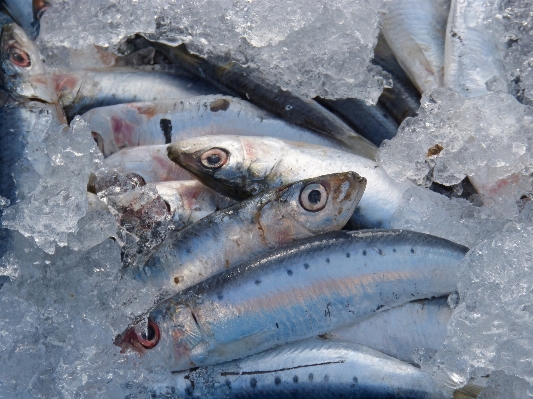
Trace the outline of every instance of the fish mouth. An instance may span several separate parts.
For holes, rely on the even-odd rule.
[[[127,328],[123,333],[116,336],[113,344],[121,348],[120,353],[124,353],[130,350],[132,350],[142,355],[148,350],[157,346],[161,336],[160,330],[157,324],[153,320],[148,320],[146,331],[141,331],[140,325],[135,325]]]

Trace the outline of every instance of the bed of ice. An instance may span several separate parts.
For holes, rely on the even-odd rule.
[[[454,188],[451,200],[426,189],[406,192],[406,205],[395,214],[393,225],[426,231],[473,247],[461,266],[458,303],[449,326],[446,347],[421,366],[441,380],[458,387],[473,379],[491,374],[481,399],[533,397],[533,205],[531,198],[531,157],[533,82],[531,1],[508,0],[501,3],[501,20],[511,41],[507,53],[505,82],[489,82],[489,95],[465,100],[445,88],[425,94],[419,115],[402,123],[398,136],[380,148],[380,162],[397,179],[409,179],[426,188],[434,182]],[[150,363],[134,354],[120,354],[112,339],[136,316],[151,306],[156,293],[121,275],[121,250],[114,238],[117,229],[113,215],[104,210],[87,213],[85,188],[89,175],[99,164],[98,152],[83,121],[75,119],[69,129],[50,126],[35,132],[41,139],[26,147],[25,164],[29,181],[19,183],[25,199],[6,211],[4,223],[7,247],[0,264],[0,398],[177,398],[171,376],[161,364]],[[162,39],[186,42],[197,53],[211,57],[222,55],[263,70],[271,80],[304,96],[344,97],[353,95],[370,103],[378,98],[383,82],[369,64],[379,25],[378,2],[340,0],[328,3],[316,0],[262,2],[210,0],[189,1],[149,0],[72,2],[55,0],[57,6],[43,16],[39,46],[52,66],[71,66],[68,54],[91,54],[93,44],[115,48],[125,36],[141,31]],[[494,196],[462,195],[465,176],[477,176],[484,182],[504,181]],[[180,11],[171,19],[166,17],[170,8]]]

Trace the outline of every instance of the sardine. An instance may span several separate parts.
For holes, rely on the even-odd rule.
[[[382,20],[382,32],[388,44],[394,53],[399,63],[421,93],[443,86],[444,80],[444,46],[446,25],[450,8],[450,0],[385,0],[385,10]]]
[[[224,93],[240,97],[290,122],[304,127],[334,139],[344,142],[356,154],[372,159],[376,157],[377,147],[347,126],[343,121],[311,99],[306,99],[284,90],[278,86],[266,81],[258,72],[233,62],[225,64],[216,64],[189,52],[184,45],[173,47],[152,40],[152,45],[168,57],[171,61],[190,73],[212,84]]]
[[[445,85],[456,91],[464,97],[474,97],[488,93],[486,82],[495,77],[502,79],[504,75],[502,63],[503,50],[499,48],[499,38],[494,30],[494,26],[490,26],[485,18],[489,16],[492,21],[497,21],[493,16],[501,0],[452,0],[446,31],[445,44]]]
[[[327,333],[325,337],[329,339],[337,339],[364,345],[406,362],[413,363],[419,356],[424,355],[432,356],[443,347],[447,334],[447,324],[451,317],[452,309],[448,306],[446,298],[439,298],[411,302],[375,315],[357,324]]]
[[[367,179],[367,187],[352,219],[356,226],[370,228],[377,227],[390,228],[391,217],[402,202],[402,195],[412,184],[408,182],[396,182],[375,162],[360,156],[335,149],[275,139],[240,136],[213,136],[182,141],[168,146],[168,153],[170,158],[196,176],[206,185],[223,194],[238,199],[245,198],[262,191],[292,182],[328,173],[353,171]],[[216,167],[200,162],[201,155],[213,151],[224,155],[227,159],[226,164]]]
[[[136,272],[136,278],[146,281],[166,292],[167,297],[202,281],[218,273],[269,251],[297,240],[326,232],[340,229],[346,224],[363,193],[366,181],[353,172],[318,177],[295,183],[285,187],[267,192],[206,217],[186,229],[170,234],[140,271]]]
[[[173,99],[185,99],[191,97],[217,93],[217,91],[206,83],[194,77],[177,76],[165,73],[155,72],[148,72],[127,68],[111,68],[109,69],[91,70],[72,72],[57,73],[52,76],[57,93],[66,113],[69,118],[82,114],[93,108],[110,105],[143,101],[155,101]]]
[[[168,158],[167,154],[166,145],[154,145],[150,146],[146,146],[125,148],[109,157],[104,160],[104,168],[103,172],[115,171],[124,174],[132,173],[141,176],[145,183],[181,180],[191,180],[191,175],[184,169],[177,165]]]
[[[44,0],[2,0],[2,3],[8,13],[19,26],[23,28],[26,33],[31,39],[35,39],[39,32],[39,21],[44,12],[49,8],[48,2]]]
[[[270,136],[322,145],[335,148],[348,148],[342,143],[307,130],[279,119],[249,103],[234,97],[218,95],[211,95],[179,100],[124,104],[95,108],[81,116],[88,124],[104,155],[108,156],[125,147],[145,145],[166,144],[189,138],[219,134]]]
[[[336,231],[311,238],[272,252],[262,259],[243,264],[213,277],[157,305],[148,315],[148,322],[140,322],[128,328],[114,341],[125,349],[130,348],[163,361],[170,371],[186,370],[193,367],[210,365],[243,357],[291,342],[319,335],[357,322],[379,312],[419,299],[446,295],[456,290],[458,265],[469,249],[443,239],[419,233],[397,230]]]
[[[340,341],[324,341],[313,339],[287,345],[246,358],[199,369],[175,373],[175,391],[184,397],[207,399],[228,398],[252,398],[256,399],[271,398],[316,399],[333,398],[355,398],[438,399],[451,398],[453,394],[443,387],[439,387],[429,375],[414,367],[366,347]]]

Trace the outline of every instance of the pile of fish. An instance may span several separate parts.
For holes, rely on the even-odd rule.
[[[150,397],[239,398],[314,398],[333,397],[368,398],[476,398],[486,384],[486,377],[464,382],[462,390],[453,382],[435,378],[419,368],[443,348],[452,311],[457,307],[460,266],[471,245],[502,227],[509,220],[495,216],[474,200],[479,194],[487,207],[503,183],[525,186],[490,174],[469,176],[457,186],[395,180],[380,163],[378,147],[416,117],[424,93],[447,86],[466,98],[486,94],[499,73],[499,61],[483,62],[480,46],[491,38],[481,29],[472,34],[463,2],[394,0],[383,3],[382,26],[372,61],[392,81],[373,106],[360,99],[305,98],[263,78],[255,69],[236,63],[227,64],[191,53],[185,44],[174,46],[142,32],[124,39],[120,52],[98,47],[103,68],[74,70],[48,69],[34,41],[39,33],[39,20],[55,2],[3,0],[0,15],[1,109],[0,195],[2,215],[0,254],[8,264],[18,239],[13,230],[33,239],[43,253],[53,254],[56,245],[90,252],[92,233],[74,237],[80,217],[91,219],[95,229],[120,246],[122,267],[116,284],[139,286],[138,297],[123,296],[122,303],[137,302],[143,311],[131,316],[123,332],[110,336],[122,360],[135,368],[136,359],[164,365],[174,381],[170,394],[155,393]],[[409,219],[396,216],[417,198],[428,198],[423,208],[411,207]],[[427,149],[426,162],[434,161],[444,149],[440,143]],[[458,220],[452,232],[439,232],[440,220]],[[44,186],[39,176],[56,176],[57,186]],[[68,200],[74,192],[87,195],[83,204]],[[64,137],[65,147],[55,148],[50,137]],[[63,167],[68,159],[84,160],[72,164],[69,177]],[[480,230],[472,230],[457,213],[472,221]],[[425,218],[427,214],[441,215],[437,221]],[[68,227],[54,228],[57,218]],[[471,200],[454,203],[458,196]],[[44,203],[35,198],[50,195]],[[0,286],[12,280],[6,275]],[[9,328],[2,322],[0,332]]]

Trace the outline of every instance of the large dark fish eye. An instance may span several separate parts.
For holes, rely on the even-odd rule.
[[[160,337],[160,331],[156,323],[149,319],[146,330],[141,333],[142,334],[137,334],[137,338],[140,344],[145,348],[150,349],[156,346],[159,341]]]
[[[225,150],[218,148],[213,148],[201,154],[200,160],[203,166],[210,169],[216,169],[222,167],[227,161],[229,157],[227,152]]]
[[[318,183],[311,183],[302,190],[300,194],[300,202],[303,208],[309,211],[314,212],[322,210],[325,206],[327,202],[328,196],[327,191],[324,186]]]
[[[12,63],[20,67],[28,67],[32,64],[31,63],[29,55],[25,52],[17,48],[14,48],[14,47],[9,50],[10,60]]]

